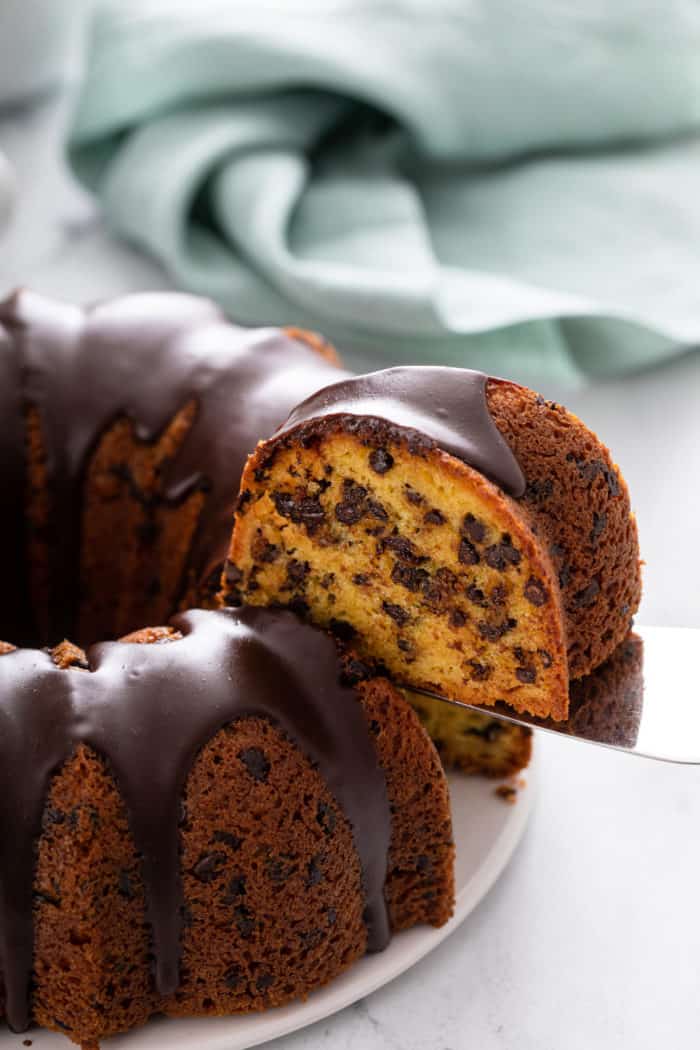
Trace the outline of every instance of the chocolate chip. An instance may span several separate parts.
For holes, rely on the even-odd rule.
[[[543,583],[535,577],[531,576],[525,585],[523,593],[526,599],[533,605],[537,607],[544,605],[547,600],[547,592]]]
[[[516,667],[515,674],[517,679],[524,684],[533,684],[536,680],[536,673],[535,668],[531,665],[524,666]]]
[[[446,519],[440,510],[433,508],[425,514],[423,519],[424,523],[429,524],[441,525],[445,523]]]
[[[135,896],[128,872],[124,870],[119,872],[118,881],[118,890],[119,894],[128,900],[132,900]]]
[[[369,578],[366,574],[362,573],[358,573],[353,576],[353,583],[359,586],[365,585],[369,582]]]
[[[408,539],[399,535],[382,538],[377,545],[378,554],[388,549],[390,550],[403,560],[415,565],[423,564],[428,558],[418,554],[415,547],[412,542]]]
[[[311,570],[308,561],[300,561],[292,557],[287,563],[286,568],[287,577],[285,585],[293,588],[297,588],[303,585]]]
[[[610,494],[613,497],[617,497],[620,493],[620,488],[618,478],[616,472],[613,470],[607,469],[605,473],[606,482],[607,482]]]
[[[465,612],[458,608],[455,608],[450,611],[449,622],[450,626],[458,628],[464,626],[468,618]]]
[[[430,574],[424,569],[405,564],[401,562],[395,562],[392,570],[391,577],[392,581],[415,593],[425,586],[430,579]]]
[[[587,608],[594,604],[600,591],[600,585],[594,577],[586,587],[576,592],[573,598],[573,604],[574,608]]]
[[[324,941],[326,934],[320,928],[314,928],[308,931],[300,931],[298,935],[300,942],[305,950],[312,950],[320,945]]]
[[[382,603],[382,609],[400,626],[406,625],[410,619],[410,615],[404,608],[397,604],[384,601]]]
[[[321,587],[327,591],[335,581],[335,573],[332,572],[324,574],[324,575],[319,582]]]
[[[538,651],[540,656],[543,667],[547,669],[551,667],[553,662],[553,659],[551,655],[548,651],[542,649]]]
[[[317,497],[306,497],[301,500],[299,507],[299,512],[300,520],[308,527],[315,527],[322,523],[325,519],[325,513]]]
[[[327,909],[326,914],[327,922],[330,927],[335,924],[337,920],[337,913],[335,909],[331,907]]]
[[[495,606],[499,607],[504,605],[506,600],[506,589],[502,584],[498,584],[492,588],[490,595],[491,603]]]
[[[409,654],[412,650],[412,646],[409,640],[402,638],[398,638],[397,641],[398,648],[402,651]]]
[[[607,522],[607,516],[605,512],[598,513],[594,510],[593,515],[593,526],[590,533],[590,542],[595,545],[606,526]]]
[[[558,581],[560,589],[565,589],[568,585],[570,581],[571,570],[569,565],[565,564],[561,569],[558,576]]]
[[[394,459],[388,451],[382,448],[378,448],[373,450],[370,454],[369,459],[369,465],[375,472],[381,475],[386,473],[394,466]]]
[[[489,603],[485,596],[483,591],[474,584],[469,584],[465,590],[465,594],[469,601],[478,606],[484,608],[488,608]]]
[[[357,483],[352,479],[346,477],[343,481],[343,497],[344,501],[355,503],[360,503],[364,501],[368,493],[365,487]]]
[[[240,515],[244,513],[247,505],[252,499],[253,494],[251,490],[242,490],[237,497],[235,508],[235,512]]]
[[[458,559],[461,564],[468,565],[474,565],[480,563],[480,556],[472,542],[466,539],[461,539],[458,551]]]
[[[309,888],[319,884],[323,878],[323,872],[320,866],[320,863],[323,859],[321,855],[315,855],[309,862],[307,867],[306,886]]]
[[[282,517],[291,518],[295,515],[296,509],[296,503],[293,495],[287,492],[275,491],[272,497],[277,511]]]
[[[535,479],[528,481],[525,494],[525,498],[533,502],[543,502],[551,496],[553,491],[553,483],[551,479],[547,478],[545,479]]]
[[[216,851],[201,857],[192,870],[192,874],[200,881],[206,883],[211,882],[221,874],[221,865],[226,863],[227,857],[225,853]]]
[[[424,502],[424,497],[407,483],[404,487],[404,495],[409,502],[414,505],[418,505]]]
[[[486,529],[483,523],[476,518],[473,514],[469,513],[463,519],[461,531],[463,535],[469,539],[474,543],[482,543],[486,534]]]
[[[254,931],[255,927],[255,923],[252,912],[245,905],[241,905],[236,908],[234,913],[235,917],[235,924],[242,939],[249,939]]]
[[[234,852],[240,848],[242,841],[239,837],[229,832],[223,831],[214,831],[213,840],[229,846]]]
[[[366,511],[364,504],[360,503],[346,502],[336,504],[334,511],[336,519],[342,523],[348,525],[353,525],[360,521],[365,515]]]
[[[243,975],[241,968],[236,965],[232,965],[224,974],[224,982],[227,988],[234,990],[241,982]]]
[[[490,641],[497,641],[517,626],[517,620],[510,618],[500,624],[491,624],[485,621],[480,621],[477,625],[480,636],[484,639]]]
[[[224,898],[224,903],[233,903],[239,898],[245,895],[246,889],[246,884],[245,877],[241,874],[236,874],[230,878],[227,884]]]
[[[472,670],[470,678],[475,681],[484,681],[488,679],[491,673],[491,667],[476,660],[472,659],[468,661],[468,663]]]
[[[371,516],[382,521],[388,521],[388,515],[385,509],[380,502],[368,498],[367,503],[367,509]]]
[[[425,874],[431,871],[432,867],[432,859],[426,855],[419,855],[416,859],[416,868],[418,872]]]
[[[508,565],[518,565],[521,560],[521,554],[510,542],[509,537],[504,536],[502,542],[488,547],[485,552],[485,560],[489,566],[499,571],[505,570]]]
[[[270,769],[270,764],[263,751],[258,748],[253,747],[242,750],[238,753],[238,757],[244,764],[249,774],[255,781],[262,782],[266,782]]]
[[[317,822],[321,827],[325,834],[329,836],[333,833],[336,825],[336,818],[334,812],[327,803],[320,801],[317,807],[317,813],[316,818]]]
[[[268,973],[263,973],[256,980],[256,988],[260,991],[267,991],[274,983],[274,976]]]
[[[281,552],[280,547],[269,542],[260,531],[251,542],[251,555],[257,561],[265,563],[271,563],[278,559]]]
[[[304,524],[310,532],[314,530],[325,521],[325,513],[317,496],[305,496],[298,498],[287,492],[275,491],[272,496],[277,511],[281,516],[289,519],[297,524]]]
[[[289,854],[281,854],[278,856],[269,858],[265,864],[265,872],[270,881],[276,884],[282,884],[295,874],[298,869],[295,857]]]

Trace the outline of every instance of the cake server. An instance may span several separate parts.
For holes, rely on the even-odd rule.
[[[495,706],[468,705],[425,691],[426,695],[518,724],[613,748],[643,757],[670,762],[700,765],[700,628],[638,627],[599,669],[572,684],[570,690],[570,712],[567,721],[555,722],[516,712],[503,703]]]

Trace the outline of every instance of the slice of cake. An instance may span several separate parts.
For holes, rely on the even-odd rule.
[[[569,682],[600,665],[626,635],[640,598],[640,567],[636,527],[626,486],[606,447],[573,414],[523,387],[466,370],[431,367],[395,368],[341,381],[313,395],[294,410],[279,431],[249,458],[243,477],[224,588],[226,601],[286,606],[349,639],[362,657],[376,661],[401,685],[431,690],[468,703],[489,704],[503,701],[516,710],[559,720],[567,716]]]

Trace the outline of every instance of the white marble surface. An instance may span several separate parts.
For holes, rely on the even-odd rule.
[[[659,1045],[696,1046],[700,1029],[700,909],[697,890],[700,874],[700,769],[666,766],[561,739],[543,737],[537,741],[542,753],[541,795],[527,835],[507,874],[457,934],[406,976],[332,1019],[272,1045],[277,1050],[379,1050],[658,1050]],[[639,622],[700,626],[700,352],[665,368],[623,381],[571,391],[547,387],[542,393],[563,401],[598,431],[614,451],[633,492],[646,564],[646,594]],[[47,103],[0,115],[0,146],[16,168],[19,204],[9,230],[0,239],[0,294],[19,283],[78,300],[90,300],[133,289],[170,287],[167,276],[155,265],[109,237],[89,199],[72,183],[61,162],[60,139],[66,104]]]

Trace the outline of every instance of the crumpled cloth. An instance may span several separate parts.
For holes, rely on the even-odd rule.
[[[114,1],[96,12],[67,152],[77,178],[97,194],[111,228],[160,259],[178,285],[215,298],[241,323],[289,323],[319,329],[338,345],[382,360],[465,365],[525,378],[566,380],[623,373],[675,355],[700,339],[700,5],[690,0],[257,0]]]

